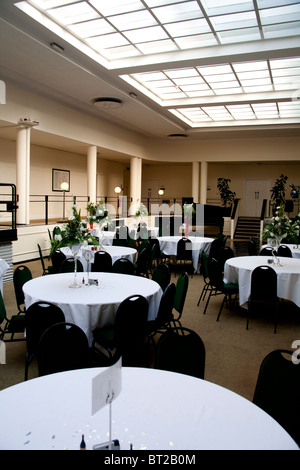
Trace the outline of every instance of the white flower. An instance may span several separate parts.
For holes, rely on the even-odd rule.
[[[279,221],[280,220],[279,216],[276,216],[275,219],[275,221]]]
[[[70,216],[69,216],[68,220],[73,220],[76,218],[74,217],[76,216],[72,215]]]
[[[54,239],[58,241],[61,241],[62,239],[62,238],[61,234],[55,234]]]

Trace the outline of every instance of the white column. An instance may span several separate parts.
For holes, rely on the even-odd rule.
[[[192,194],[194,204],[199,202],[199,163],[197,162],[193,162],[192,169]]]
[[[22,127],[17,130],[16,149],[16,188],[18,196],[17,224],[29,224],[30,220],[29,206],[30,186],[30,137],[31,127]]]
[[[87,194],[90,199],[90,202],[95,203],[96,203],[97,189],[97,146],[91,146],[88,148],[87,157]]]
[[[207,173],[208,167],[207,162],[201,162],[201,172],[200,191],[200,203],[202,204],[206,204],[207,198]]]
[[[132,157],[130,163],[130,199],[128,202],[128,215],[134,215],[137,209],[141,203],[141,194],[142,172],[142,159],[138,157]]]

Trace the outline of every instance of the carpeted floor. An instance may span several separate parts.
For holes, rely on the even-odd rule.
[[[182,325],[195,330],[201,337],[206,347],[206,356],[205,379],[227,388],[248,399],[252,400],[259,369],[262,359],[271,351],[278,348],[291,349],[293,341],[300,340],[300,310],[290,303],[283,302],[280,308],[280,316],[276,335],[273,331],[273,319],[266,313],[251,320],[249,330],[246,330],[246,312],[238,307],[231,311],[224,307],[220,320],[216,322],[219,307],[222,300],[222,296],[212,298],[205,316],[203,313],[205,301],[197,308],[198,299],[203,285],[203,279],[201,275],[193,275],[190,279],[187,297],[182,318]],[[24,366],[26,347],[26,342],[6,343],[6,364],[0,365],[0,390],[20,382],[24,380]],[[5,283],[4,288],[4,300],[8,316],[17,312],[13,283]],[[33,277],[40,276],[42,272],[40,260],[25,263],[32,271]],[[29,379],[37,377],[37,368],[35,363],[30,366]],[[176,282],[176,278],[172,274],[172,281]]]

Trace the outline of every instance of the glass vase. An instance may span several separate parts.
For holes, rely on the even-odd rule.
[[[72,245],[71,249],[74,257],[74,276],[73,283],[68,287],[73,288],[80,288],[81,286],[77,279],[77,257],[79,252],[81,248],[81,244],[74,244],[76,245]]]

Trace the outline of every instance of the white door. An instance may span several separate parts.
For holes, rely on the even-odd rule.
[[[245,182],[244,208],[244,216],[253,217],[259,217],[261,214],[263,199],[270,199],[271,192],[270,183],[270,179],[246,179]]]

